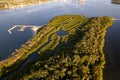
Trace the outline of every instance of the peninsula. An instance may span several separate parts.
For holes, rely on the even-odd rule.
[[[13,55],[7,59],[4,60],[0,62],[0,79],[11,80],[57,80],[61,79],[64,80],[68,79],[73,80],[102,80],[103,78],[103,70],[105,62],[104,53],[103,54],[104,39],[106,31],[107,28],[112,25],[113,21],[111,17],[102,16],[98,17],[90,17],[92,18],[85,17],[81,15],[61,15],[55,17],[51,20],[45,25],[41,28],[38,29],[36,35],[25,44],[22,45],[20,49],[16,49],[16,50]],[[33,60],[28,60],[32,54],[37,54],[38,56]]]

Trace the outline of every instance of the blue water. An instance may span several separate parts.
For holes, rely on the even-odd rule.
[[[68,32],[61,29],[56,33],[58,36],[64,36],[68,35]]]

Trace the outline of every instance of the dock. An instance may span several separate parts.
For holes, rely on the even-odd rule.
[[[9,29],[8,28],[8,33],[11,34],[12,34],[12,31],[16,28],[20,28],[16,31],[23,31],[27,28],[29,28],[33,31],[36,32],[39,28],[43,27],[41,26],[29,25],[14,25],[14,26]]]
[[[116,20],[120,20],[119,18],[117,19],[118,18],[113,18],[111,19],[115,21]]]

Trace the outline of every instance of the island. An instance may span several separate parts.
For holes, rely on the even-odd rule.
[[[66,79],[75,80],[103,80],[103,72],[105,61],[103,50],[104,44],[104,39],[107,28],[111,26],[113,22],[112,18],[110,17],[105,16],[93,17],[89,18],[82,15],[75,15],[71,14],[73,15],[60,15],[55,17],[51,20],[45,25],[37,30],[37,32],[34,36],[34,37],[24,44],[18,49],[17,48],[10,57],[2,61],[0,61],[0,79],[11,80],[62,80],[68,80]],[[37,55],[36,58],[33,54]],[[35,59],[31,59],[29,58],[34,58]]]

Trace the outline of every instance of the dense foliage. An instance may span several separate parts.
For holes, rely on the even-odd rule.
[[[12,75],[8,76],[8,75],[4,77],[9,80],[41,80],[39,79],[47,80],[51,79],[56,80],[60,79],[67,80],[65,79],[78,80],[102,80],[103,70],[105,62],[103,50],[104,42],[104,38],[106,30],[112,23],[112,22],[111,18],[107,17],[101,17],[85,18],[84,16],[76,15],[64,15],[62,16],[58,16],[54,18],[46,25],[38,30],[36,35],[19,49],[9,58],[5,60],[0,63],[0,77],[1,77],[7,74],[12,73]],[[39,54],[39,59],[33,61],[29,61],[24,68],[20,69],[19,68],[19,67],[29,55],[33,53]],[[60,36],[56,34],[60,29],[61,29],[68,32],[68,34],[64,36]]]

